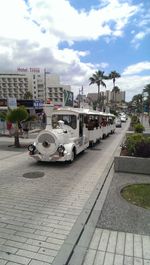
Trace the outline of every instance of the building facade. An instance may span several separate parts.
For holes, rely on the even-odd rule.
[[[122,103],[125,102],[125,91],[119,91],[116,93],[112,91],[108,90],[104,91],[102,91],[100,92],[101,96],[101,103],[103,107],[102,109],[113,108],[111,109],[116,108],[114,109],[118,108],[122,108]],[[98,99],[98,93],[88,93],[87,96],[87,102],[89,102],[89,104],[96,102]]]
[[[5,99],[9,98],[14,97],[18,99],[22,99],[24,98],[24,94],[28,91],[30,91],[30,85],[28,77],[24,74],[0,74],[0,98]]]
[[[35,100],[42,100],[45,102],[49,101],[54,104],[59,104],[57,105],[63,106],[64,102],[64,90],[67,91],[71,91],[71,87],[68,85],[62,85],[60,82],[59,76],[56,74],[52,74],[45,72],[41,73],[39,68],[29,68],[29,70],[26,68],[18,68],[18,71],[15,73],[0,73],[0,99],[16,98],[17,99],[25,99],[26,92],[30,92],[32,95],[32,99]]]

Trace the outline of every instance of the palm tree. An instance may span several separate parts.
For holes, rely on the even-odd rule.
[[[116,107],[116,94],[120,92],[120,90],[118,86],[114,86],[112,90],[112,91],[115,95],[115,101],[114,99],[115,105]]]
[[[96,84],[98,87],[98,105],[100,109],[100,105],[101,97],[100,90],[101,86],[106,87],[106,85],[103,81],[103,80],[107,80],[108,78],[108,76],[104,75],[104,71],[101,71],[99,70],[95,72],[92,76],[92,77],[89,78],[90,83],[89,84],[89,85],[94,84]]]
[[[111,73],[109,75],[109,79],[112,79],[113,81],[113,89],[115,86],[115,82],[117,77],[118,78],[122,76],[117,72],[115,71],[111,71]]]
[[[0,117],[4,120],[6,120],[8,122],[14,123],[15,128],[13,129],[15,129],[14,136],[14,146],[16,147],[20,147],[19,136],[19,123],[23,121],[24,120],[28,119],[29,115],[26,109],[24,108],[26,107],[21,106],[20,107],[13,109],[8,109],[8,111],[0,113]]]

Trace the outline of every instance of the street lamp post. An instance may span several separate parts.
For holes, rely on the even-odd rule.
[[[144,103],[147,99],[148,95],[148,93],[143,91],[142,94],[142,115],[141,122],[143,126],[143,122],[144,110]]]

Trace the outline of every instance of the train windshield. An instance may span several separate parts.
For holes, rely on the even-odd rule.
[[[76,129],[77,127],[77,117],[75,115],[59,114],[54,114],[56,115],[52,115],[52,127],[53,129],[57,128],[58,124],[59,119],[60,120],[64,121],[64,124],[69,126],[73,129]]]

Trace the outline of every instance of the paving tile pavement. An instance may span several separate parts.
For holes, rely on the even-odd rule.
[[[121,232],[104,229],[96,228],[84,261],[82,265],[150,265],[150,236],[134,234],[130,233]]]
[[[92,167],[92,161],[88,163],[86,172],[82,165],[86,160],[86,156],[82,156],[82,164],[78,159],[71,165],[52,166],[39,164],[35,167],[35,163],[29,162],[29,158],[24,152],[16,156],[15,154],[10,158],[6,155],[5,159],[1,159],[0,190],[0,264],[15,265],[23,264],[26,265],[45,265],[52,264],[55,258],[74,225],[84,206],[106,166],[108,162],[108,155],[110,158],[118,143],[118,138],[114,135],[106,141],[110,143],[101,156],[96,156],[96,166]],[[44,171],[45,174],[43,178],[28,179],[23,177],[24,173],[35,171]],[[68,174],[71,167],[74,174],[71,178]],[[90,157],[95,156],[94,152],[90,151]],[[113,143],[112,137],[116,138]],[[118,133],[120,140],[122,136]],[[0,150],[4,154],[5,150]],[[2,142],[6,139],[3,137]],[[100,163],[102,159],[104,162]]]
[[[67,236],[71,230],[85,203],[88,198],[88,194],[92,191],[98,179],[97,168],[93,175],[92,181],[90,171],[84,176],[83,172],[80,168],[80,177],[76,176],[73,183],[71,183],[69,178],[65,178],[67,169],[64,169],[61,173],[62,180],[58,178],[57,172],[51,168],[51,175],[54,175],[50,180],[49,175],[49,170],[47,167],[45,177],[40,181],[37,179],[34,183],[36,183],[36,189],[33,183],[28,186],[28,180],[24,179],[19,179],[19,175],[17,171],[14,172],[10,179],[8,179],[9,183],[6,183],[7,178],[5,178],[5,183],[1,186],[3,194],[1,194],[4,203],[1,206],[0,218],[2,222],[0,225],[0,264],[15,265],[23,264],[28,265],[47,265],[52,263]],[[22,173],[27,172],[24,163],[24,155],[20,155],[18,160],[22,167]],[[91,252],[97,254],[97,252],[104,253],[107,251],[98,250],[89,248]],[[7,166],[11,168],[15,162],[14,160]],[[113,253],[110,252],[107,259],[109,260]],[[68,192],[68,186],[69,188],[69,196],[65,197]],[[5,247],[5,253],[3,250],[3,244]],[[145,262],[149,262],[149,260],[145,258]],[[127,258],[127,262],[132,257]],[[105,167],[105,165],[103,165],[102,171]],[[57,170],[62,171],[61,168]],[[80,185],[78,184],[80,178]],[[19,199],[21,195],[22,200]],[[90,254],[91,258],[92,260],[92,254]],[[92,263],[88,263],[87,264],[92,265]],[[9,190],[9,196],[7,193]],[[39,165],[39,170],[41,169]]]

